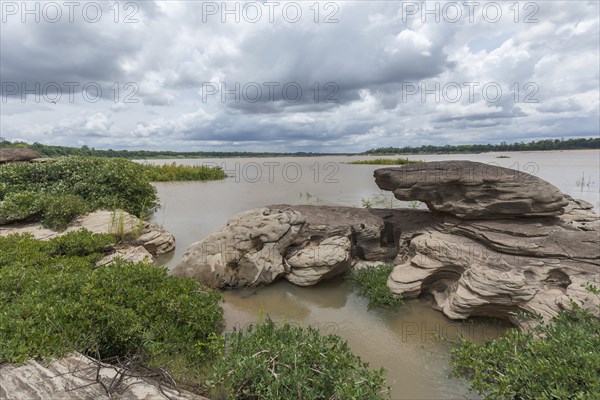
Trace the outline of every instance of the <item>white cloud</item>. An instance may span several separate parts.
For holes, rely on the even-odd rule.
[[[496,23],[485,22],[479,7],[473,24],[465,16],[457,23],[421,21],[420,14],[407,19],[400,2],[337,2],[336,23],[322,23],[327,10],[320,9],[320,23],[315,23],[311,3],[303,3],[303,17],[296,23],[286,22],[278,9],[274,24],[264,16],[257,24],[244,21],[222,23],[220,14],[204,20],[202,2],[178,1],[142,1],[136,14],[137,24],[114,23],[108,3],[103,4],[104,18],[94,25],[78,19],[73,23],[22,23],[17,18],[1,24],[2,72],[1,127],[3,137],[56,144],[85,143],[94,147],[131,148],[140,147],[185,150],[195,145],[217,149],[258,150],[293,150],[361,151],[376,146],[482,142],[521,138],[570,136],[571,131],[596,136],[599,131],[599,2],[536,2],[538,23],[524,23],[524,9],[515,23],[510,1],[502,4],[502,19]],[[71,102],[65,94],[57,104],[33,100],[31,95],[22,103],[19,93],[11,93],[5,83],[25,84],[28,89],[51,82],[99,83],[104,96],[96,102],[86,101],[79,88]],[[206,102],[202,97],[202,82],[226,83],[228,87],[250,83],[278,82],[280,87],[273,100],[262,98],[255,103],[243,99],[237,104],[230,95],[223,103],[219,93]],[[435,94],[406,96],[406,83],[431,86],[455,83],[462,86],[469,81],[479,83],[473,100],[464,95],[457,102],[435,101]],[[299,83],[304,95],[296,104],[285,100],[280,88],[287,83]],[[502,87],[502,98],[493,103],[484,101],[480,88],[491,81]],[[124,103],[128,83],[137,84],[133,102]],[[120,98],[115,102],[114,85],[119,88]],[[528,95],[538,102],[523,103]],[[328,97],[338,102],[323,102]]]

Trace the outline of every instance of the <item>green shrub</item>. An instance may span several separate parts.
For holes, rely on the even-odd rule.
[[[189,350],[220,331],[222,316],[220,293],[206,289],[193,280],[168,276],[166,269],[120,261],[97,269],[93,263],[103,256],[102,251],[114,242],[114,238],[104,235],[93,235],[88,232],[76,232],[44,243],[28,235],[12,235],[0,238],[0,341],[0,362],[21,362],[31,358],[49,358],[76,350],[103,357],[133,357],[150,364],[155,360],[180,356],[192,363],[200,354]]]
[[[51,256],[75,256],[82,257],[97,253],[103,253],[114,248],[116,241],[114,236],[106,234],[93,234],[89,231],[85,229],[75,231],[66,233],[66,234],[53,238],[48,243],[48,254]]]
[[[245,332],[238,331],[226,334],[224,356],[216,362],[212,379],[208,382],[213,391],[212,398],[277,400],[284,399],[357,399],[373,400],[387,398],[385,383],[384,370],[369,371],[368,365],[351,352],[346,342],[336,335],[323,336],[314,328],[295,327],[288,324],[277,325],[269,319],[265,322],[251,327]]]
[[[177,165],[176,163],[159,165],[149,164],[143,164],[147,178],[152,182],[169,181],[195,181],[218,180],[226,179],[227,176],[220,167],[213,167],[200,165],[198,166],[193,166]]]
[[[463,339],[460,346],[452,351],[453,376],[465,378],[471,380],[471,388],[489,399],[549,400],[554,399],[600,399],[600,320],[586,311],[579,309],[572,314],[562,313],[547,325],[540,325],[532,332],[524,332],[514,329],[510,330],[501,338],[478,345]]]
[[[6,195],[2,204],[0,207],[0,218],[9,221],[19,221],[32,219],[38,217],[42,214],[43,205],[39,194],[31,191],[25,191],[21,192],[14,192]]]
[[[66,194],[62,195],[43,195],[42,206],[43,209],[41,221],[44,226],[56,230],[62,230],[66,228],[69,223],[77,216],[84,214],[88,211],[88,204],[80,197],[75,195]]]
[[[381,265],[354,270],[347,275],[347,278],[357,287],[362,295],[368,298],[369,302],[369,308],[374,307],[393,307],[403,304],[403,298],[399,295],[391,292],[387,285],[388,278],[394,267],[393,265],[385,265]]]

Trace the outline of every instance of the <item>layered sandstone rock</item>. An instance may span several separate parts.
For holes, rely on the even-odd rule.
[[[375,180],[380,189],[392,191],[398,200],[416,200],[424,202],[431,211],[444,212],[463,219],[490,219],[520,217],[553,216],[562,214],[568,202],[560,190],[546,181],[524,172],[498,166],[468,161],[441,161],[411,164],[399,167],[377,169],[375,173]]]
[[[377,262],[397,265],[387,281],[391,290],[408,298],[429,294],[434,298],[434,305],[452,319],[463,319],[472,316],[494,316],[508,319],[521,326],[529,322],[514,316],[524,311],[539,315],[547,319],[577,304],[598,313],[599,298],[586,291],[586,285],[600,286],[600,219],[589,203],[571,198],[541,179],[519,172],[496,171],[493,179],[483,175],[486,167],[479,163],[458,162],[408,170],[408,185],[401,169],[387,167],[374,173],[381,188],[392,190],[400,199],[426,201],[432,211],[412,209],[365,209],[348,207],[276,205],[246,212],[233,217],[220,231],[191,246],[173,272],[178,275],[191,276],[212,287],[226,288],[264,285],[282,277],[298,285],[312,285],[343,273],[354,265],[365,269]],[[428,177],[426,171],[443,172],[444,179]],[[458,177],[449,178],[450,164],[459,170]],[[468,168],[470,179],[462,178],[463,168]],[[518,176],[519,185],[506,176]],[[416,180],[417,171],[426,175]]]
[[[353,259],[374,260],[392,260],[397,252],[393,229],[383,218],[367,209],[344,207],[275,205],[242,213],[235,216],[218,232],[191,246],[173,271],[175,275],[193,277],[208,286],[222,288],[256,286],[270,283],[282,277],[301,286],[311,285],[347,271],[351,266]]]
[[[586,291],[586,284],[600,285],[600,232],[579,230],[562,219],[540,219],[528,226],[523,220],[462,222],[450,218],[441,223],[437,224],[411,240],[406,253],[410,256],[394,269],[388,280],[388,285],[392,291],[410,299],[425,293],[433,295],[436,306],[450,318],[463,319],[472,316],[491,316],[505,318],[520,326],[524,321],[515,317],[516,312],[525,311],[540,315],[546,319],[553,317],[561,310],[570,308],[572,301],[597,313],[598,298]]]

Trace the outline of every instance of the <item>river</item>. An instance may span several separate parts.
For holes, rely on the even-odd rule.
[[[315,327],[325,333],[334,332],[348,341],[352,349],[374,368],[386,367],[393,399],[475,399],[480,398],[469,391],[465,381],[448,378],[449,351],[460,335],[479,342],[496,337],[508,327],[500,321],[480,320],[465,322],[451,321],[430,307],[430,300],[425,298],[409,302],[399,310],[368,310],[366,300],[360,297],[342,279],[306,288],[298,287],[283,281],[258,290],[226,291],[223,305],[227,330],[255,322],[266,314],[275,320]],[[324,204],[362,207],[364,200],[381,207],[400,207],[408,205],[394,199],[391,193],[380,191],[373,180],[373,171],[383,166],[371,165],[352,165],[347,162],[372,158],[363,156],[327,156],[313,157],[151,160],[156,163],[204,164],[222,166],[229,176],[226,180],[207,182],[172,182],[155,184],[163,207],[153,216],[153,222],[163,225],[175,235],[178,249],[162,262],[172,268],[190,245],[220,228],[230,217],[239,212],[270,204]],[[408,159],[429,161],[452,160],[470,160],[511,168],[530,173],[550,182],[569,195],[593,203],[597,213],[600,206],[600,150],[580,151],[526,152],[439,155],[408,155]],[[500,154],[510,158],[497,158]]]

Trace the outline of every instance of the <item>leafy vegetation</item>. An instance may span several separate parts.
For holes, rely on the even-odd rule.
[[[495,152],[502,151],[536,151],[559,150],[590,149],[600,149],[600,138],[597,137],[593,138],[576,138],[564,140],[552,139],[533,141],[526,143],[523,142],[510,144],[504,141],[499,144],[492,144],[450,145],[438,146],[428,145],[416,147],[409,146],[401,147],[389,147],[372,149],[365,152],[365,154],[372,155],[416,154],[433,154],[470,153]]]
[[[377,159],[365,160],[353,161],[348,164],[365,165],[404,165],[418,163],[422,161],[410,160],[406,158],[387,159],[379,158]]]
[[[291,399],[357,399],[372,400],[388,398],[383,369],[372,371],[368,369],[368,364],[352,353],[346,342],[335,335],[322,336],[314,327],[303,328],[287,324],[277,325],[268,318],[264,323],[249,327],[246,332],[239,331],[226,334],[224,342],[224,356],[216,362],[212,378],[208,383],[212,388],[212,399],[261,399],[268,400]]]
[[[452,351],[453,376],[470,379],[471,388],[491,400],[510,399],[535,400],[570,399],[600,399],[600,320],[588,311],[577,308],[574,313],[563,312],[548,324],[537,326],[533,332],[523,332],[512,328],[501,338],[478,345],[463,339],[460,346]]]
[[[292,398],[387,399],[384,370],[369,370],[367,364],[351,352],[346,342],[335,335],[322,336],[316,329],[276,325],[270,320],[242,332],[220,334],[222,323],[221,294],[202,286],[192,279],[169,276],[164,268],[151,267],[143,263],[134,264],[120,260],[97,269],[94,263],[117,244],[114,236],[93,234],[82,229],[47,241],[36,240],[31,235],[11,235],[0,238],[0,362],[20,363],[32,358],[52,359],[76,351],[110,362],[134,361],[137,366],[166,369],[182,385],[199,393],[210,392],[213,399],[279,399]]]
[[[193,280],[168,276],[166,269],[120,261],[100,268],[94,268],[94,262],[103,256],[104,251],[114,245],[116,239],[107,235],[96,235],[86,231],[79,231],[45,242],[26,235],[11,235],[0,239],[0,362],[21,362],[31,358],[46,358],[74,351],[79,351],[103,358],[118,357],[137,358],[149,364],[160,358],[182,355],[191,363],[198,361],[202,354],[191,351],[196,345],[219,332],[222,318],[219,293],[202,287]]]
[[[40,220],[48,227],[55,229],[63,229],[74,216],[99,209],[121,209],[137,216],[146,215],[156,209],[159,205],[156,189],[149,183],[144,165],[121,159],[104,159],[89,157],[68,157],[45,163],[14,163],[0,166],[0,201],[4,201],[0,207],[0,219],[11,221],[27,219],[32,220]]]
[[[395,266],[389,265],[381,264],[381,265],[354,270],[347,275],[348,279],[359,289],[361,295],[365,296],[369,301],[369,308],[374,307],[394,307],[403,304],[403,299],[401,296],[391,292],[387,285],[388,278]]]
[[[155,165],[151,164],[143,164],[146,176],[151,182],[178,181],[195,181],[218,180],[225,179],[227,176],[221,168],[201,165],[197,166],[192,166],[178,165],[175,163],[170,164]]]

